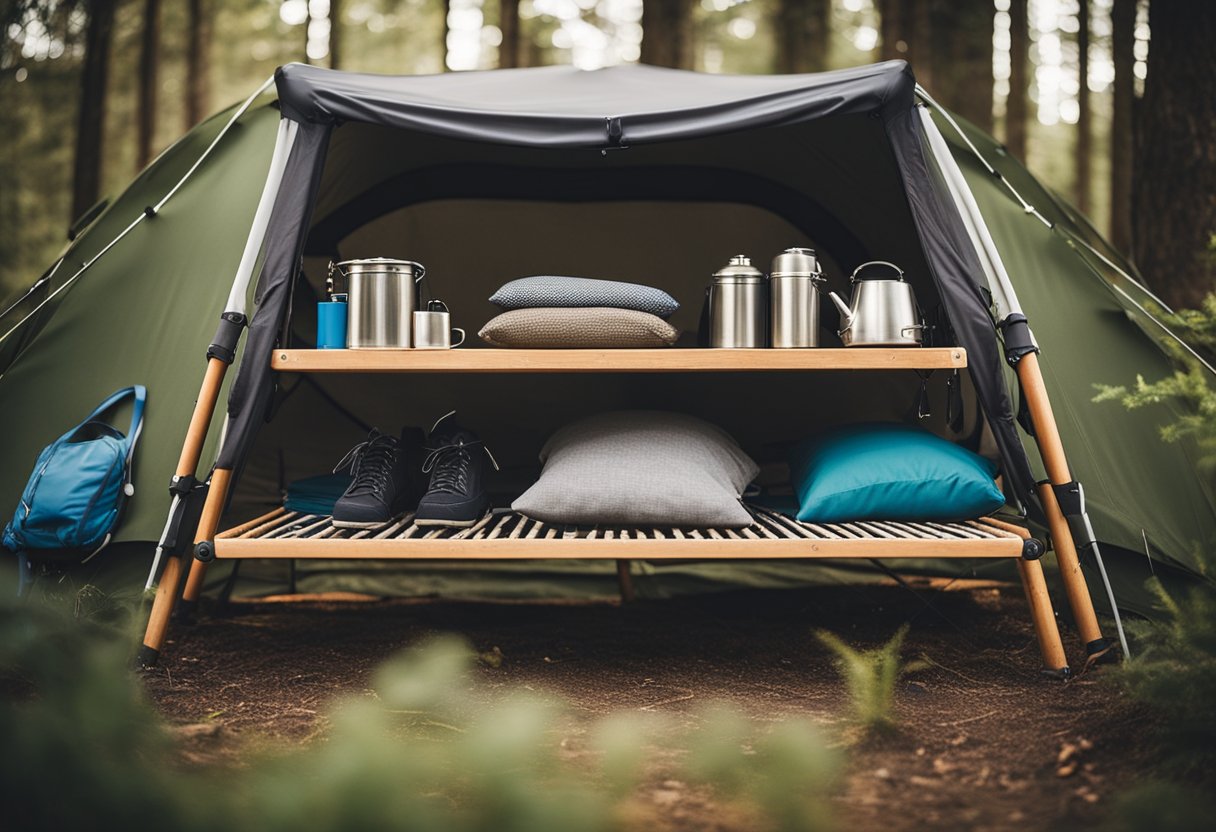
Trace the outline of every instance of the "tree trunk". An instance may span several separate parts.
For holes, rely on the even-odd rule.
[[[159,78],[160,0],[145,0],[138,71],[138,101],[136,171],[142,170],[152,159],[157,113]]]
[[[1134,55],[1136,0],[1114,0],[1112,15],[1112,52],[1114,71],[1110,157],[1111,165],[1110,196],[1110,241],[1117,250],[1130,255],[1132,247],[1131,213],[1132,161],[1133,155]]]
[[[1027,0],[1010,0],[1010,66],[1009,93],[1006,104],[1005,127],[1005,145],[1010,154],[1024,162],[1026,158],[1026,145],[1028,106],[1029,29]]]
[[[936,86],[932,93],[938,101],[990,134],[993,126],[993,90],[992,55],[994,4],[985,0],[969,0],[959,3],[948,0],[934,0],[931,24],[931,51],[932,71]]]
[[[185,92],[186,96],[185,119],[187,130],[194,128],[210,111],[210,61],[211,25],[206,0],[188,0],[187,15],[187,39]]]
[[[1089,55],[1089,0],[1080,0],[1077,18],[1078,24],[1077,44],[1078,48],[1078,114],[1075,150],[1075,207],[1083,214],[1089,215],[1090,209],[1092,154],[1092,127],[1090,97],[1088,85]]]
[[[884,61],[899,59],[906,60],[911,63],[914,55],[913,38],[916,26],[915,16],[917,4],[923,4],[927,0],[878,0],[877,5],[880,17],[880,59]]]
[[[902,29],[898,11],[900,0],[877,0],[876,5],[879,16],[879,38],[880,60],[884,61],[896,59],[901,57],[897,49],[897,45]]]
[[[643,31],[640,59],[642,63],[669,67],[691,69],[693,64],[692,14],[694,0],[647,0],[643,5],[642,25]]]
[[[831,7],[830,0],[778,0],[775,11],[776,51],[775,61],[777,73],[787,73],[821,72],[826,69]]]
[[[499,68],[511,68],[521,66],[519,0],[500,0],[500,18],[499,25],[502,37],[499,49]]]
[[[342,4],[341,0],[330,0],[329,21],[330,26],[328,39],[329,65],[331,69],[339,69],[341,60],[341,37],[342,27],[341,22]]]
[[[451,10],[451,4],[450,0],[443,0],[443,17],[440,35],[440,72],[448,72],[447,57],[447,46],[449,34],[449,25],[448,21]]]
[[[1216,144],[1211,137],[1212,124],[1216,124],[1216,65],[1210,50],[1216,39],[1216,3],[1195,3],[1188,0],[1153,0],[1148,8],[1151,38],[1144,95],[1139,114],[1141,129],[1138,143],[1133,218],[1135,251],[1157,293],[1173,307],[1197,307],[1204,296],[1216,286],[1216,253],[1208,250],[1216,224]]]
[[[933,94],[935,79],[933,72],[932,49],[932,0],[906,0],[911,6],[912,29],[910,35],[908,60],[911,65],[918,82]]]
[[[97,202],[100,195],[108,76],[116,0],[92,0],[88,5],[88,19],[75,144],[72,213],[70,221],[75,221]]]

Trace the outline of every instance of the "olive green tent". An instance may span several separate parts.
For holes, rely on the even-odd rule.
[[[233,277],[268,252],[246,246],[284,124],[327,119],[317,156],[325,160],[308,207],[301,276],[291,282],[289,341],[308,344],[329,258],[387,256],[421,260],[430,269],[429,291],[452,307],[455,324],[475,332],[495,311],[485,299],[502,281],[528,273],[570,273],[663,285],[684,304],[673,323],[695,333],[703,285],[711,271],[739,250],[762,260],[791,245],[814,245],[827,265],[830,288],[845,291],[849,271],[862,259],[892,260],[907,266],[926,309],[938,305],[926,246],[950,250],[954,240],[926,241],[912,220],[913,182],[901,182],[891,149],[865,129],[864,98],[912,82],[902,61],[838,73],[743,80],[629,66],[585,74],[567,67],[386,80],[293,66],[241,105],[208,120],[170,148],[86,225],[53,267],[0,318],[0,506],[14,506],[37,452],[115,388],[138,382],[150,390],[134,481],[137,489],[114,546],[92,568],[145,572],[169,511],[169,491],[218,315],[232,304]],[[1169,402],[1133,411],[1093,401],[1096,385],[1162,377],[1173,370],[1160,342],[1171,337],[1132,267],[992,139],[953,119],[919,91],[915,118],[929,117],[967,187],[942,162],[921,174],[975,207],[958,206],[978,251],[988,234],[995,249],[972,279],[988,286],[1005,270],[1041,350],[1043,370],[1075,478],[1084,483],[1093,526],[1120,602],[1143,611],[1152,603],[1141,587],[1150,575],[1202,576],[1216,535],[1216,500],[1187,443],[1162,443],[1158,429],[1183,415]],[[453,407],[482,434],[504,466],[500,489],[519,489],[536,473],[535,451],[553,428],[588,411],[621,406],[668,406],[704,413],[730,429],[759,461],[779,466],[786,444],[822,425],[854,419],[906,419],[923,389],[920,377],[892,373],[879,387],[844,373],[801,385],[758,372],[705,381],[680,376],[567,378],[560,397],[545,379],[331,376],[285,378],[274,387],[269,424],[250,436],[225,522],[240,522],[276,503],[290,480],[327,470],[370,425],[425,424]],[[561,594],[605,591],[613,579],[602,564],[518,564],[490,567],[312,563],[299,570],[278,564],[245,571],[242,591],[349,589],[374,593]],[[589,102],[637,98],[654,117],[623,142],[608,118],[606,145],[592,155],[539,135],[516,135],[551,94],[579,97]],[[651,592],[738,585],[782,585],[843,576],[843,566],[754,563],[647,567]],[[974,366],[962,379],[963,419],[947,418],[947,379],[941,373],[925,382],[933,412],[924,423],[993,456],[1010,456],[997,424]],[[911,566],[936,575],[994,574],[992,564],[926,561]],[[994,290],[989,328],[994,346],[1010,298]],[[408,114],[361,111],[377,94],[381,101],[409,100]],[[217,455],[223,420],[216,415],[203,453],[204,467]],[[1040,477],[1035,443],[1020,434],[1023,458]],[[679,134],[668,115],[683,113],[659,93],[690,102]],[[814,121],[791,117],[816,94]],[[1018,384],[1010,371],[1000,395],[1015,401]],[[255,287],[240,302],[263,303]],[[854,109],[831,109],[851,95]],[[554,117],[547,129],[576,122]],[[1094,600],[1106,603],[1094,576]]]

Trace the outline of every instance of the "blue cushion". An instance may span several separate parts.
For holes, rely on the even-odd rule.
[[[791,479],[799,501],[798,520],[810,522],[842,522],[865,520],[955,521],[983,516],[1003,507],[1006,499],[994,481],[996,467],[991,461],[915,426],[896,424],[866,424],[839,428],[799,444],[791,457]]]
[[[607,307],[635,310],[666,318],[679,309],[679,304],[668,293],[656,288],[632,283],[575,277],[551,276],[534,276],[512,280],[501,287],[489,298],[490,302],[508,310],[531,308],[559,307],[566,308]]]

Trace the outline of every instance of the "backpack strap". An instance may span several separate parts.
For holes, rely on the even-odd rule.
[[[128,397],[135,396],[130,426],[123,440],[125,447],[125,464],[124,485],[129,497],[133,490],[131,486],[132,468],[131,463],[136,445],[143,426],[143,418],[147,394],[146,387],[142,385],[134,385],[116,391],[99,405],[84,421],[82,425],[96,418]]]

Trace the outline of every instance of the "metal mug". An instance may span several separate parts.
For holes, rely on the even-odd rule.
[[[464,329],[451,327],[450,314],[445,304],[438,300],[431,300],[426,311],[414,311],[413,316],[414,349],[447,349],[458,347],[464,343],[466,334]],[[452,344],[452,333],[459,333],[459,340]]]

